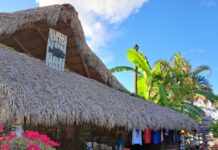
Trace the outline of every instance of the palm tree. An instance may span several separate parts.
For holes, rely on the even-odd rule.
[[[184,102],[185,98],[193,94],[192,89],[193,85],[191,87],[189,83],[193,84],[191,75],[191,67],[189,63],[182,58],[181,54],[176,55],[173,60],[173,65],[166,61],[159,61],[155,63],[153,68],[151,67],[147,58],[141,53],[133,49],[129,49],[127,53],[127,58],[128,56],[129,61],[139,68],[139,71],[137,71],[133,68],[128,66],[119,66],[111,69],[111,72],[118,72],[133,71],[138,74],[138,95],[144,97],[145,99],[166,107],[169,107],[173,109],[187,113],[198,121],[200,115],[204,115],[204,111],[197,107],[189,103]],[[193,77],[197,78],[196,77],[200,71],[200,69],[193,73]]]
[[[166,75],[165,79],[171,79],[164,82],[171,88],[167,88],[167,90],[171,90],[171,93],[175,93],[173,94],[175,95],[171,94],[172,99],[182,100],[187,99],[194,99],[195,94],[199,94],[204,96],[210,99],[215,100],[214,94],[213,94],[212,90],[211,85],[204,74],[205,73],[209,74],[211,69],[207,66],[200,66],[193,70],[189,62],[183,58],[181,53],[177,53],[170,62],[163,60],[158,61],[162,66],[162,73]],[[167,82],[168,81],[172,82],[171,83]]]

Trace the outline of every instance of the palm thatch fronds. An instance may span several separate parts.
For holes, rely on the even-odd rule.
[[[87,44],[85,39],[83,30],[79,19],[78,18],[78,14],[74,8],[74,7],[68,4],[62,5],[55,5],[44,7],[15,12],[13,13],[0,13],[0,42],[8,46],[12,47],[18,51],[40,59],[45,60],[46,47],[47,43],[48,35],[49,28],[52,28],[68,36],[67,50],[66,67],[67,69],[78,73],[89,78],[95,79],[112,87],[122,90],[125,89],[108,70],[98,57],[94,54]]]
[[[185,129],[187,130],[196,129],[197,126],[195,121],[189,117],[173,110],[162,107],[136,97],[131,96],[94,80],[84,77],[76,73],[68,72],[60,72],[52,69],[45,65],[42,61],[14,51],[14,49],[8,47],[0,44],[0,122],[23,123],[25,118],[26,123],[36,124],[55,125],[61,122],[61,123],[70,125],[75,123],[79,124],[84,123],[90,123],[109,128],[116,126],[126,127],[127,129],[131,129],[135,127],[140,128],[146,128],[157,129],[161,128],[174,129]]]

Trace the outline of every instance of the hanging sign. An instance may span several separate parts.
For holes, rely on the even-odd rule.
[[[67,37],[67,36],[59,32],[54,30],[55,29],[50,29],[49,31],[47,47],[46,54],[46,64],[50,67],[57,70],[62,71],[64,71],[66,55]]]

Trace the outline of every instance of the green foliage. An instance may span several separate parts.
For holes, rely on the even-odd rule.
[[[173,102],[169,104],[168,107],[173,109],[177,111],[185,113],[197,121],[197,123],[201,124],[201,120],[200,116],[205,115],[205,112],[200,108],[191,104],[185,102],[179,103],[178,103]]]
[[[203,95],[204,96],[213,102],[217,102],[218,100],[218,96],[217,96],[214,94],[210,92],[203,90],[193,90],[193,93]]]
[[[169,105],[169,101],[168,101],[166,93],[163,85],[161,84],[159,84],[159,90],[160,100],[160,104],[163,106],[168,106]]]
[[[146,80],[144,75],[139,75],[138,78],[137,82],[138,90],[138,95],[143,96],[147,101],[149,98],[149,88],[150,88],[147,82],[147,80]]]
[[[218,122],[216,122],[212,124],[210,128],[210,130],[213,134],[214,137],[218,138]]]
[[[150,79],[151,75],[151,69],[147,60],[147,58],[145,58],[142,54],[138,52],[134,49],[129,49],[127,52],[127,56],[130,62],[134,63],[134,65],[135,65],[144,72],[146,73],[147,79]]]
[[[111,68],[109,71],[112,73],[119,72],[123,72],[130,71],[134,72],[138,74],[140,74],[142,73],[138,71],[136,72],[137,71],[133,68],[128,66],[116,66],[118,67]]]
[[[209,91],[211,87],[210,83],[207,81],[206,77],[201,74],[209,71],[209,67],[205,66],[200,66],[193,70],[189,62],[183,58],[181,53],[176,54],[170,61],[160,60],[156,62],[152,68],[149,63],[147,57],[133,49],[129,49],[127,52],[127,56],[130,62],[131,62],[140,69],[140,73],[137,72],[138,76],[137,87],[138,85],[138,95],[144,97],[144,99],[148,100],[163,106],[171,108],[180,112],[184,112],[194,118],[197,122],[201,122],[200,116],[205,115],[204,111],[200,108],[184,101],[194,98],[192,97],[197,94],[200,94],[208,98],[212,98],[212,100],[217,100],[217,97],[213,95]],[[121,67],[116,67],[111,70],[112,72],[116,72],[135,71],[133,67],[119,66]]]
[[[200,65],[202,66],[198,66],[192,73],[192,76],[197,76],[201,73],[203,72],[207,72],[209,76],[210,72],[210,67],[204,65]]]

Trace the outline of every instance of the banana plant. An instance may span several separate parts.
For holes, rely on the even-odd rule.
[[[139,71],[137,71],[133,68],[128,66],[118,66],[111,69],[110,70],[112,73],[117,72],[121,72],[132,71],[136,73],[137,73],[138,77],[137,83],[138,89],[138,95],[143,97],[147,100],[151,100],[152,101],[158,94],[158,86],[155,82],[157,75],[160,71],[160,67],[159,64],[156,64],[153,70],[152,68],[151,68],[147,59],[142,53],[138,52],[134,49],[129,49],[127,52],[127,59],[139,68]]]

